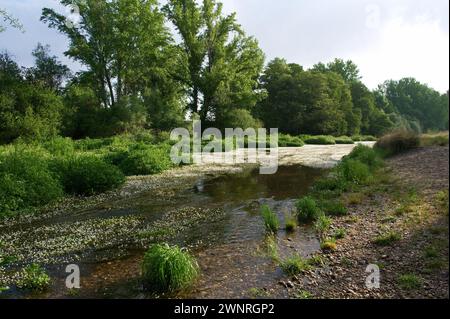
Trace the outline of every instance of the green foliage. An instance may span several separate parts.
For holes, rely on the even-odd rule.
[[[338,168],[343,177],[346,181],[354,183],[359,184],[366,182],[371,175],[369,167],[365,164],[357,160],[351,159],[349,158],[344,160],[339,164]]]
[[[412,290],[419,289],[422,285],[423,281],[421,278],[414,274],[404,274],[399,276],[398,281],[398,285],[399,283],[400,287],[406,290]]]
[[[65,158],[58,158],[53,161],[53,170],[59,175],[65,190],[68,194],[88,195],[92,195],[114,189],[124,184],[125,178],[121,171],[116,167],[103,161],[98,157],[91,155],[76,155]]]
[[[331,219],[323,214],[321,214],[317,219],[314,224],[314,227],[317,232],[321,235],[322,235],[329,230],[330,227],[332,222]]]
[[[318,219],[322,214],[322,212],[313,198],[306,196],[296,201],[297,214],[299,222],[304,223],[312,222]]]
[[[403,130],[399,130],[386,135],[379,139],[375,146],[375,149],[379,150],[386,156],[391,156],[417,148],[420,144],[420,139],[419,135],[411,131]]]
[[[387,246],[391,245],[396,242],[400,240],[401,240],[401,236],[398,232],[394,231],[388,231],[388,232],[381,234],[374,239],[374,243],[377,245],[382,246]]]
[[[348,211],[346,207],[339,201],[324,201],[321,206],[322,210],[328,215],[335,216],[344,216],[348,214]]]
[[[374,149],[367,146],[361,145],[357,145],[352,151],[346,158],[354,160],[357,160],[366,165],[370,168],[373,169],[380,168],[378,167],[382,166],[382,161],[379,155]]]
[[[261,208],[261,214],[263,218],[265,227],[267,232],[270,232],[275,233],[278,231],[279,227],[279,221],[277,216],[267,205],[263,205]]]
[[[21,289],[39,291],[44,291],[49,287],[50,283],[50,278],[43,268],[36,264],[31,264],[22,270],[21,277],[17,283],[17,287]]]
[[[195,259],[187,252],[175,246],[170,246],[166,244],[156,244],[149,248],[145,255],[142,264],[142,274],[145,287],[155,292],[170,292],[186,288],[193,283],[193,281],[199,276],[199,268]]]
[[[10,215],[24,209],[32,208],[55,201],[63,196],[63,189],[57,177],[49,170],[46,158],[46,154],[37,150],[28,150],[23,146],[17,146],[10,151],[0,154],[0,216]]]
[[[325,136],[319,135],[317,136],[313,136],[306,139],[305,138],[305,143],[307,144],[326,145],[332,145],[336,144],[335,139],[334,137],[330,136]]]
[[[173,167],[174,165],[170,158],[170,152],[169,145],[163,144],[158,146],[154,145],[150,146],[140,145],[125,152],[116,154],[116,158],[112,161],[115,161],[125,175],[143,175],[156,174]]]
[[[352,138],[346,136],[342,136],[340,137],[336,137],[335,139],[335,143],[338,144],[352,144],[356,143],[352,140]]]
[[[336,230],[333,236],[333,238],[337,239],[341,239],[345,238],[345,237],[347,233],[345,229],[341,228],[340,228]]]
[[[295,230],[297,226],[297,222],[296,218],[291,215],[286,215],[285,218],[285,228],[287,232],[291,232],[295,231]]]
[[[447,132],[442,132],[444,133],[430,134],[424,134],[420,136],[420,145],[423,146],[445,146],[449,145],[449,133]]]
[[[323,240],[321,243],[321,249],[326,252],[335,251],[337,248],[336,239],[332,238],[330,238]]]
[[[287,274],[291,276],[293,276],[310,269],[311,267],[307,260],[303,258],[299,255],[295,255],[295,256],[290,257],[280,263],[280,266],[283,271]]]
[[[292,136],[288,134],[279,134],[278,137],[278,146],[281,147],[301,147],[305,144],[301,138],[296,136]]]

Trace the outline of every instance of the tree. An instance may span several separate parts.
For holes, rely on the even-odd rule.
[[[61,91],[65,80],[69,79],[71,75],[70,69],[66,66],[59,62],[57,56],[50,56],[50,48],[48,45],[44,46],[39,43],[36,48],[32,53],[35,59],[35,66],[27,70],[26,74],[27,80],[34,82],[38,82],[48,88],[59,92]]]
[[[323,73],[312,71],[304,71],[302,67],[296,64],[288,64],[285,60],[277,58],[270,62],[261,77],[261,88],[267,92],[267,98],[258,104],[258,115],[264,122],[266,126],[278,127],[281,132],[297,135],[302,134],[324,134],[341,135],[350,133],[355,127],[359,128],[360,114],[354,112],[349,88],[342,78],[337,74],[331,72]]]
[[[23,26],[19,21],[19,20],[10,15],[7,11],[1,8],[0,9],[0,18],[2,18],[4,22],[17,29],[23,32],[24,32]],[[0,33],[5,31],[6,29],[6,27],[2,25],[0,25]]]
[[[338,74],[348,83],[355,82],[360,82],[361,78],[360,72],[358,67],[352,60],[345,61],[341,59],[336,59],[326,65],[322,63],[319,63],[313,66],[313,71],[322,72],[320,73],[329,72],[334,72]]]
[[[189,107],[191,112],[200,114],[201,120],[205,122],[214,122],[219,126],[226,126],[226,115],[231,108],[251,110],[258,100],[259,95],[256,90],[258,77],[263,66],[264,56],[255,39],[246,36],[236,21],[236,17],[234,13],[227,16],[222,15],[222,4],[212,0],[204,0],[201,6],[193,0],[170,0],[163,10],[169,19],[175,26],[182,40],[181,47],[184,53],[185,77],[182,81],[187,85],[187,91],[190,98]]]
[[[0,86],[2,89],[0,93],[0,143],[8,143],[20,137],[28,139],[34,139],[47,138],[58,134],[61,126],[61,115],[63,110],[63,106],[61,98],[55,94],[55,92],[41,85],[26,81],[22,76],[19,66],[10,58],[8,54],[4,53],[0,55]]]
[[[392,105],[395,111],[412,123],[418,122],[423,130],[442,130],[447,128],[448,124],[448,97],[442,95],[438,92],[419,82],[413,78],[405,78],[398,81],[389,80],[384,83],[382,91],[385,95],[385,97]]]

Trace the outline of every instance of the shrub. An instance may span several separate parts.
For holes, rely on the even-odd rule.
[[[305,223],[315,221],[322,213],[316,202],[313,198],[306,196],[301,199],[297,201],[296,205],[298,217],[299,222]]]
[[[375,238],[374,243],[380,246],[388,246],[400,240],[401,240],[401,235],[398,233],[394,231],[390,231],[380,235]]]
[[[362,136],[361,137],[361,141],[372,142],[377,141],[377,138],[371,135],[364,135]]]
[[[360,184],[366,182],[371,175],[370,172],[369,167],[365,164],[357,160],[349,159],[345,159],[339,164],[338,168],[343,177],[346,181],[355,183]]]
[[[20,148],[16,148],[10,152],[0,155],[0,216],[13,214],[19,210],[31,208],[47,204],[60,198],[63,196],[63,188],[55,175],[49,170],[44,153],[36,151],[28,151]]]
[[[311,268],[311,267],[307,260],[298,255],[291,257],[281,262],[280,265],[281,269],[287,274],[293,276]]]
[[[74,153],[75,149],[75,146],[73,140],[69,138],[57,137],[54,138],[47,141],[42,144],[45,149],[49,151],[52,155],[57,155],[59,156],[64,155],[68,155]]]
[[[281,147],[300,147],[304,146],[305,143],[303,141],[300,137],[282,134],[279,134],[278,137],[278,146]]]
[[[347,184],[345,180],[336,175],[332,175],[325,178],[322,178],[318,180],[314,183],[313,188],[316,191],[342,191],[346,190],[347,186]]]
[[[335,143],[338,144],[353,144],[355,143],[352,138],[346,136],[343,136],[335,138]]]
[[[145,146],[141,145],[141,146],[131,150],[124,154],[119,154],[125,158],[119,163],[119,167],[125,175],[129,176],[132,175],[146,175],[157,174],[174,166],[170,158],[170,151],[168,145],[150,146]]]
[[[313,136],[305,139],[304,142],[307,144],[326,145],[332,145],[336,144],[335,139],[333,136],[317,135],[319,136]]]
[[[417,148],[420,144],[420,140],[419,135],[411,131],[403,130],[399,130],[384,136],[376,142],[375,148],[379,150],[386,156],[391,156],[410,150]]]
[[[277,216],[267,205],[263,205],[261,209],[261,213],[263,218],[266,231],[270,232],[275,233],[278,231],[279,227],[279,221]]]
[[[22,270],[21,277],[17,283],[17,287],[21,289],[43,291],[49,287],[50,283],[50,278],[43,268],[36,264],[31,264]]]
[[[78,155],[73,157],[55,159],[53,165],[54,171],[59,174],[61,180],[65,190],[68,194],[87,195],[92,195],[114,189],[120,186],[125,182],[125,178],[122,172],[116,167],[107,163],[95,156],[91,155]]]
[[[178,247],[165,244],[158,244],[151,246],[144,256],[142,267],[143,280],[146,288],[156,292],[169,292],[181,289],[186,288],[196,279],[199,273],[199,268],[196,261],[188,252],[184,251]]]
[[[382,162],[379,156],[375,150],[374,149],[367,146],[361,145],[357,145],[352,151],[346,158],[357,160],[365,164],[371,168],[377,168],[381,166]]]

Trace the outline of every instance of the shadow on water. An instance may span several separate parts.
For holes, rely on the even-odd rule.
[[[192,251],[199,263],[202,275],[191,290],[180,293],[172,297],[205,298],[237,298],[246,297],[250,288],[264,288],[283,278],[281,271],[277,266],[264,252],[265,229],[259,212],[262,204],[267,204],[277,213],[283,228],[285,215],[292,213],[295,208],[295,200],[306,192],[315,180],[324,174],[324,170],[297,166],[279,167],[278,173],[271,175],[259,175],[259,169],[248,169],[238,174],[226,175],[210,180],[200,180],[191,188],[182,193],[175,202],[165,209],[170,210],[187,205],[201,207],[219,207],[225,211],[223,218],[214,222],[200,224],[178,234],[172,241],[181,245],[195,247]],[[139,282],[140,265],[143,254],[143,250],[131,250],[125,258],[112,258],[109,262],[80,263],[83,270],[81,281],[83,287],[75,297],[88,298],[153,298],[150,294],[144,293]],[[310,228],[302,227],[290,235],[281,229],[277,236],[278,249],[281,258],[296,254],[307,256],[317,251],[320,245],[316,235]],[[145,193],[133,200],[134,205],[117,211],[143,215],[151,219],[156,219],[161,216],[164,206],[159,203],[152,204]],[[62,277],[57,279],[59,288],[52,289],[51,297],[70,297],[65,290]]]

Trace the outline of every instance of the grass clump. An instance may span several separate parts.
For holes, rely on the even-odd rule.
[[[346,158],[347,158],[359,161],[364,164],[368,166],[369,168],[374,169],[378,168],[382,166],[382,161],[377,151],[370,147],[363,145],[357,145],[352,151]]]
[[[317,232],[321,235],[328,231],[332,223],[331,219],[323,214],[321,214],[317,219],[314,224],[314,227]]]
[[[335,216],[343,216],[348,215],[348,210],[344,205],[344,204],[339,201],[326,201],[322,204],[322,208],[324,212],[328,215]]]
[[[449,133],[447,132],[440,132],[442,133],[428,134],[423,134],[420,138],[420,145],[423,146],[444,146],[449,145]]]
[[[291,215],[286,215],[285,218],[285,230],[288,232],[294,232],[297,226],[297,222],[296,218]]]
[[[338,144],[353,144],[355,143],[351,137],[343,136],[339,137],[336,137],[335,139],[335,143]]]
[[[401,236],[398,232],[394,231],[389,231],[378,236],[374,239],[374,243],[377,245],[382,246],[387,246],[391,245],[396,242],[400,240],[401,240]]]
[[[43,268],[36,264],[31,264],[22,270],[21,277],[17,283],[17,287],[21,289],[27,290],[42,291],[46,290],[50,284],[50,278]]]
[[[343,228],[338,228],[340,229],[336,229],[336,231],[334,233],[333,238],[336,239],[341,239],[345,238],[345,237],[347,234],[346,230]]]
[[[170,292],[185,288],[192,284],[199,274],[199,267],[196,261],[188,252],[184,251],[178,247],[165,244],[158,244],[153,246],[145,253],[142,265],[142,272],[144,284],[146,288],[155,292]]]
[[[323,135],[317,135],[319,136],[314,136],[308,137],[303,141],[307,144],[320,145],[332,145],[336,144],[335,138],[333,136]]]
[[[316,202],[312,197],[306,196],[297,201],[296,204],[298,220],[301,223],[307,223],[312,222],[316,220],[323,214]]]
[[[293,276],[310,269],[311,267],[307,260],[298,255],[297,255],[290,257],[280,263],[280,266],[283,271],[287,274]]]
[[[296,292],[295,297],[295,298],[300,299],[310,299],[314,298],[314,295],[311,293],[305,290],[300,290]]]
[[[55,172],[59,174],[63,185],[66,192],[70,194],[83,195],[92,195],[114,189],[120,186],[125,182],[125,178],[122,172],[116,167],[103,161],[99,158],[93,155],[78,155],[72,157],[56,159],[54,163]]]
[[[414,274],[405,274],[398,277],[398,285],[399,283],[400,287],[406,290],[412,290],[419,289],[422,285],[422,279],[416,275]]]
[[[375,145],[375,149],[379,150],[386,156],[391,156],[405,152],[416,148],[420,146],[420,138],[418,134],[414,132],[406,130],[398,130],[386,135],[379,139]]]
[[[279,221],[277,216],[267,205],[263,205],[261,208],[261,214],[263,218],[265,227],[267,232],[275,233],[278,231],[279,227]]]
[[[324,240],[321,242],[321,248],[324,252],[328,252],[335,251],[337,248],[336,240],[333,238],[329,238]]]

